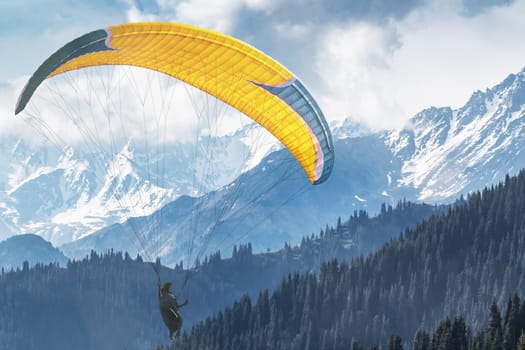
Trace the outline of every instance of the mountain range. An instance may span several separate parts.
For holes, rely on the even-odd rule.
[[[361,208],[377,210],[383,202],[391,204],[402,198],[433,203],[447,203],[476,189],[496,183],[507,174],[514,174],[525,167],[525,70],[510,75],[499,84],[484,91],[476,91],[463,107],[455,109],[447,107],[425,109],[410,119],[403,129],[391,131],[371,131],[349,120],[332,124],[336,154],[334,170],[328,181],[318,186],[309,186],[304,176],[297,176],[301,171],[286,151],[273,144],[248,163],[256,164],[242,174],[227,171],[219,186],[211,191],[203,184],[199,184],[200,193],[190,184],[191,172],[185,174],[183,169],[192,169],[190,151],[182,146],[170,153],[165,172],[168,182],[162,184],[149,181],[143,171],[147,158],[141,149],[128,144],[110,162],[118,163],[118,171],[108,172],[109,167],[89,167],[95,163],[88,155],[71,150],[66,152],[45,148],[32,148],[17,139],[5,137],[1,143],[4,164],[10,164],[0,173],[3,190],[0,194],[1,227],[0,233],[4,238],[20,232],[35,232],[61,248],[69,257],[83,257],[92,249],[103,251],[109,248],[162,257],[164,264],[174,264],[182,260],[191,265],[195,259],[220,248],[227,255],[234,243],[251,242],[255,251],[276,249],[285,242],[296,243],[313,229],[335,221],[337,217]],[[212,153],[217,154],[216,164],[235,162],[224,150],[226,146],[235,149],[250,147],[243,141],[246,129],[221,137]],[[137,212],[122,210],[122,200],[116,200],[115,192],[126,198],[123,202],[132,203]]]
[[[431,341],[441,343],[443,349],[490,349],[495,338],[499,349],[514,349],[525,324],[522,320],[525,310],[519,301],[524,287],[525,249],[523,213],[525,209],[525,170],[515,177],[506,176],[504,182],[472,193],[464,200],[448,208],[401,202],[394,208],[383,205],[377,217],[369,217],[365,211],[359,211],[314,235],[304,238],[298,247],[287,246],[276,252],[253,254],[251,244],[235,247],[231,258],[223,258],[218,252],[208,256],[193,269],[159,267],[162,281],[172,281],[177,294],[191,302],[181,310],[186,331],[170,348],[263,349],[349,349],[356,342],[367,348],[374,346],[383,348],[392,336],[401,336],[404,341],[391,349],[413,348],[410,339],[417,343],[416,331],[427,331],[446,318],[462,319],[462,337],[470,346],[452,346],[445,341],[454,335]],[[89,257],[69,262],[64,269],[52,263],[0,274],[0,348],[33,349],[158,349],[158,344],[168,342],[166,330],[158,313],[155,274],[151,263],[144,262],[139,255],[134,259],[126,253],[110,251],[103,254],[90,253]],[[367,255],[355,255],[355,241],[367,242],[373,251]],[[411,226],[394,238],[391,233],[404,226]],[[427,350],[435,345],[414,347]],[[505,318],[498,312],[506,307]]]

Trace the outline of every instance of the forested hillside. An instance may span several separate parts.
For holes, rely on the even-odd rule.
[[[4,268],[0,277],[0,349],[114,349],[118,348],[143,349],[168,342],[167,333],[159,314],[156,293],[156,277],[150,263],[143,262],[141,258],[132,258],[124,253],[109,251],[104,254],[91,253],[85,260],[68,262],[66,269],[52,265],[38,265],[33,269],[26,263],[22,270],[8,272]],[[226,307],[246,293],[254,299],[262,289],[274,289],[282,277],[293,271],[318,271],[321,263],[336,257],[348,259],[363,251],[369,251],[396,236],[407,226],[414,226],[423,218],[447,209],[408,202],[399,202],[395,208],[384,206],[378,216],[372,218],[364,211],[354,212],[346,219],[341,219],[332,227],[326,227],[317,234],[308,235],[298,247],[286,246],[279,251],[253,255],[251,244],[235,247],[232,258],[223,259],[219,251],[207,257],[192,271],[184,270],[181,264],[172,268],[162,267],[161,274],[163,281],[173,281],[177,293],[190,300],[190,304],[182,311],[187,327]]]
[[[517,293],[509,297],[503,313],[494,299],[487,311],[488,319],[487,323],[475,330],[468,326],[461,315],[454,318],[445,318],[436,325],[432,331],[418,330],[413,339],[404,339],[396,335],[391,335],[388,339],[388,350],[395,350],[409,349],[416,350],[439,350],[443,349],[450,350],[486,350],[490,349],[511,350],[525,350],[525,303]],[[358,343],[353,341],[352,350],[361,350],[365,348]],[[377,349],[377,344],[373,344],[371,349]]]
[[[194,327],[190,333],[183,336],[176,348],[194,349],[348,349],[355,340],[366,347],[376,344],[386,345],[390,336],[394,334],[410,340],[418,328],[430,329],[442,318],[462,316],[473,329],[484,326],[488,318],[488,309],[494,297],[501,306],[513,291],[523,291],[525,284],[525,170],[516,177],[506,177],[505,182],[470,195],[466,203],[450,208],[446,214],[434,216],[411,229],[407,229],[401,237],[392,240],[376,253],[353,259],[351,263],[334,261],[322,265],[320,273],[289,274],[273,293],[263,292],[253,303],[248,296],[242,298],[230,307]]]

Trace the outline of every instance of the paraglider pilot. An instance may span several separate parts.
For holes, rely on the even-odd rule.
[[[180,308],[188,304],[188,300],[184,301],[182,304],[178,304],[178,296],[171,291],[172,285],[170,282],[165,283],[161,289],[161,282],[159,277],[157,282],[158,288],[158,292],[160,312],[162,316],[164,322],[169,330],[169,335],[170,339],[174,339],[174,333],[176,332],[177,338],[180,334],[180,331],[182,327],[183,320],[179,312]]]

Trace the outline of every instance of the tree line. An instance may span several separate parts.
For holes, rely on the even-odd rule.
[[[503,305],[513,292],[525,288],[525,171],[514,177],[507,176],[504,182],[470,195],[464,202],[449,208],[446,213],[432,216],[411,229],[407,229],[397,238],[391,240],[375,253],[356,257],[350,262],[336,260],[323,264],[318,274],[312,272],[288,274],[273,293],[263,292],[252,302],[252,298],[245,296],[230,307],[196,325],[179,340],[178,349],[347,349],[354,343],[369,347],[375,344],[386,347],[391,335],[396,334],[402,339],[411,339],[417,329],[431,329],[439,320],[460,317],[474,329],[481,327],[490,319],[487,310],[490,305]]]
[[[70,260],[64,268],[55,264],[30,266],[26,261],[20,269],[0,269],[0,348],[49,349],[77,349],[110,348],[145,349],[166,341],[166,333],[159,314],[156,296],[156,277],[151,263],[144,262],[140,256],[132,258],[126,253],[110,250],[100,253],[92,252],[82,260]],[[280,278],[293,271],[318,271],[321,262],[336,256],[347,259],[358,254],[360,247],[353,244],[345,248],[346,242],[353,242],[359,234],[362,242],[377,244],[388,239],[403,227],[414,225],[423,217],[427,217],[436,211],[436,207],[403,201],[388,209],[383,214],[373,217],[364,211],[355,212],[345,220],[339,220],[335,227],[328,226],[317,234],[308,236],[297,247],[286,243],[280,251],[255,254],[250,243],[235,246],[231,258],[222,257],[220,250],[205,257],[190,272],[178,263],[172,268],[162,266],[161,271],[161,280],[173,282],[175,290],[181,297],[190,299],[190,304],[183,311],[186,328],[215,312],[223,309],[247,292],[254,299],[262,289],[273,290],[278,285]]]
[[[269,297],[266,290],[260,295],[256,304],[252,305],[248,297],[242,298],[231,307],[219,313],[215,319],[210,318],[192,330],[191,334],[185,333],[180,340],[170,347],[158,347],[157,350],[188,348],[193,349],[270,349],[331,349],[374,350],[379,349],[381,342],[373,343],[367,347],[363,346],[338,326],[328,333],[329,323],[324,325],[326,329],[320,334],[315,327],[324,326],[319,323],[312,323],[310,311],[304,309],[300,320],[296,318],[288,319],[283,314],[273,315],[278,306],[273,305],[276,295]],[[500,310],[494,297],[487,312],[488,318],[487,324],[474,330],[466,322],[463,316],[442,319],[433,330],[418,329],[412,339],[403,340],[399,335],[390,335],[383,345],[389,350],[525,350],[525,302],[515,292],[507,301],[504,315]],[[287,283],[299,279],[312,282],[311,276],[288,276]],[[295,305],[288,305],[288,314],[292,316]],[[255,330],[269,328],[269,333],[260,333]],[[308,328],[301,329],[301,322],[308,322]],[[210,329],[217,332],[216,336],[209,336]],[[325,322],[329,316],[321,316],[319,320]],[[273,326],[267,327],[271,322],[276,322]],[[245,334],[239,335],[239,330]]]

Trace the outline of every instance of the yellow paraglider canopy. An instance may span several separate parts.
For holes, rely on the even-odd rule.
[[[16,109],[17,114],[23,110],[42,81],[61,73],[86,67],[102,65],[130,65],[152,69],[172,76],[212,95],[242,112],[268,130],[284,144],[302,166],[311,182],[315,184],[325,181],[331,173],[334,157],[332,138],[326,121],[318,105],[305,87],[294,75],[278,62],[262,52],[235,38],[205,29],[181,24],[152,22],[154,23],[134,23],[118,25],[86,34],[65,45],[46,60],[30,79],[20,97]]]

